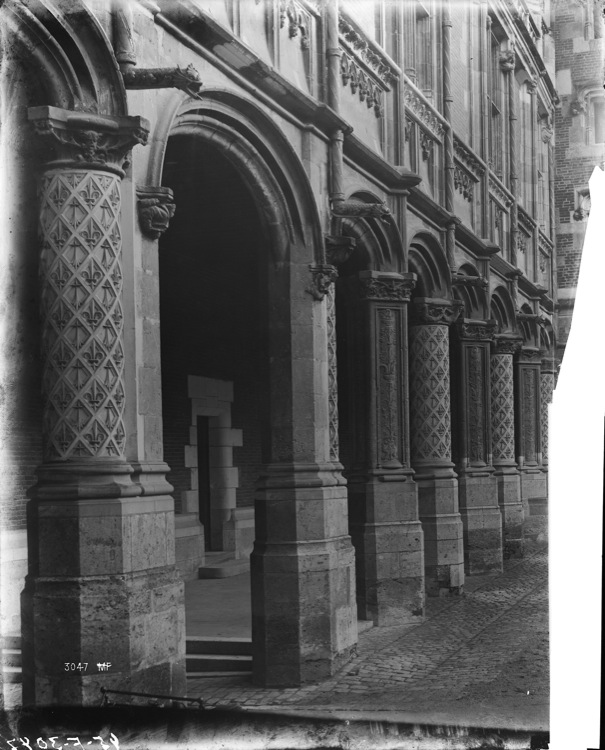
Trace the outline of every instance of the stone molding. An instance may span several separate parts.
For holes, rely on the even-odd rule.
[[[474,341],[491,341],[494,335],[495,329],[498,324],[494,321],[477,321],[466,319],[459,319],[456,323],[456,328],[458,335],[461,340]]]
[[[410,298],[415,285],[416,279],[414,274],[398,275],[388,276],[385,274],[374,274],[374,272],[362,272],[359,277],[359,294],[361,299],[372,300],[382,302],[408,302]]]
[[[339,16],[339,31],[340,35],[347,45],[350,45],[351,51],[359,57],[361,61],[370,68],[372,72],[386,89],[389,89],[390,84],[396,81],[398,77],[397,71],[393,69],[386,59],[371,48],[367,39],[361,34],[340,13]]]
[[[174,203],[172,190],[167,187],[139,186],[136,191],[137,195],[137,204],[139,224],[144,235],[152,239],[158,239],[168,228],[170,220],[174,214],[176,207]]]
[[[311,264],[309,268],[312,278],[310,287],[306,290],[314,299],[319,301],[323,300],[329,289],[338,276],[337,270],[333,265],[325,264]]]
[[[455,322],[463,309],[463,303],[451,300],[427,298],[419,298],[414,300],[412,305],[413,317],[413,325],[444,325],[448,326]]]
[[[383,91],[378,83],[375,82],[370,75],[366,73],[354,57],[344,50],[340,58],[340,69],[343,87],[349,85],[352,93],[357,93],[361,102],[365,102],[368,109],[373,108],[376,117],[381,117],[384,111],[383,108],[382,97]]]
[[[454,139],[454,155],[465,168],[473,177],[475,181],[479,181],[485,172],[485,167],[472,151],[462,140],[455,136]]]
[[[330,460],[334,462],[339,462],[339,425],[337,371],[337,354],[335,288],[334,284],[329,284],[326,296],[327,306],[326,314],[327,330],[328,372],[328,404]]]
[[[504,209],[508,210],[513,202],[513,197],[500,182],[496,179],[494,175],[490,173],[489,178],[489,190],[491,195]]]
[[[379,427],[379,451],[378,456],[380,464],[383,468],[401,468],[402,425],[400,418],[400,400],[402,391],[401,352],[402,343],[401,316],[393,308],[381,307],[377,313],[377,362],[378,366],[377,391]]]
[[[110,171],[123,177],[123,169],[128,166],[127,154],[135,144],[147,144],[149,124],[143,117],[117,117],[70,111],[48,106],[42,106],[28,109],[28,117],[45,148],[45,159],[47,168],[71,165],[78,168],[98,169]]]

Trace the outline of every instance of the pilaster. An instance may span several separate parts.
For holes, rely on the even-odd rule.
[[[148,124],[139,117],[112,117],[61,110],[52,106],[31,109],[28,116],[43,144],[47,160],[40,179],[40,278],[44,457],[28,508],[29,570],[23,595],[23,698],[25,704],[88,704],[98,701],[100,687],[180,693],[185,690],[183,590],[174,566],[174,512],[166,481],[159,481],[144,494],[125,455],[125,422],[124,325],[121,226],[121,181],[125,159],[133,144],[146,142]],[[88,663],[86,671],[65,671],[65,663]],[[109,672],[97,673],[96,662],[112,662]]]
[[[358,610],[361,618],[373,620],[375,625],[390,625],[422,621],[424,613],[424,564],[422,527],[419,519],[417,492],[410,463],[409,446],[407,347],[407,306],[415,281],[414,275],[365,271],[348,280],[348,304],[356,309],[349,321],[352,362],[362,364],[362,371],[351,368],[350,377],[356,379],[350,389],[348,409],[350,426],[357,439],[355,463],[348,476],[350,531],[356,553],[357,593]]]
[[[453,392],[455,396],[452,415],[454,422],[453,434],[454,444],[453,456],[458,477],[458,490],[460,513],[464,529],[464,553],[466,574],[502,571],[502,520],[497,500],[496,483],[492,461],[490,406],[490,342],[493,336],[494,323],[460,318],[453,328],[453,347],[454,353],[452,371]]]
[[[458,506],[458,484],[451,457],[451,425],[449,327],[457,318],[460,310],[459,304],[445,299],[417,298],[413,303],[410,330],[410,413],[411,459],[418,488],[420,518],[424,533],[425,555],[425,575],[427,594],[434,595],[463,592],[464,579],[463,528]]]
[[[492,343],[491,364],[491,414],[492,436],[492,457],[497,487],[497,496],[502,516],[503,550],[504,559],[523,557],[524,548],[523,531],[523,506],[521,500],[520,475],[515,456],[515,412],[513,358],[521,345],[521,340],[510,336],[498,335]]]

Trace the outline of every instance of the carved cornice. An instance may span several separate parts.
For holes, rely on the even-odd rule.
[[[382,98],[383,90],[379,84],[367,73],[363,69],[354,57],[345,51],[341,56],[340,61],[340,69],[343,87],[349,85],[353,94],[357,93],[361,102],[365,102],[368,109],[373,108],[377,118],[383,116],[383,107]]]
[[[350,200],[333,200],[331,206],[332,216],[335,218],[376,218],[384,221],[385,217],[392,215],[386,203],[369,203],[359,200],[352,199]]]
[[[312,277],[311,286],[306,290],[314,299],[319,301],[323,300],[328,291],[331,284],[335,281],[338,276],[337,270],[334,266],[327,264],[311,264],[309,268]]]
[[[147,143],[149,124],[143,117],[113,117],[65,110],[54,107],[42,106],[28,109],[28,117],[45,148],[45,160],[48,166],[69,166],[77,168],[87,168],[111,171],[122,176],[123,170],[127,165],[127,155],[134,145]]]
[[[346,262],[354,251],[356,246],[356,240],[350,237],[342,236],[324,235],[326,258],[330,265],[338,266]]]
[[[133,90],[142,90],[172,88],[176,88],[186,92],[193,97],[200,98],[200,92],[203,86],[199,74],[191,64],[186,68],[175,67],[138,69],[133,67],[122,71],[125,88]]]
[[[391,66],[387,60],[371,47],[367,39],[353,27],[351,23],[344,18],[342,14],[339,14],[339,32],[341,37],[354,55],[359,57],[370,69],[388,91],[389,85],[397,79],[398,73]]]
[[[442,140],[445,132],[445,128],[439,117],[437,112],[426,102],[422,98],[420,94],[414,88],[412,84],[406,76],[406,83],[404,95],[404,103],[409,112],[413,114],[417,120],[425,126],[437,140]]]
[[[403,275],[389,276],[385,274],[376,275],[372,272],[363,272],[359,278],[359,294],[362,299],[386,302],[409,302],[416,281],[416,275],[411,273]]]
[[[478,321],[466,319],[459,319],[456,323],[456,328],[458,335],[461,340],[483,341],[490,341],[494,335],[495,330],[497,325],[496,321],[491,320],[487,321]]]
[[[476,181],[479,181],[482,176],[485,172],[485,166],[477,157],[466,144],[465,144],[456,136],[454,136],[454,150],[455,156],[466,169],[466,170],[472,174]]]
[[[413,322],[417,325],[450,325],[456,321],[464,306],[462,302],[448,300],[429,298],[420,298],[413,301],[412,306]]]
[[[541,251],[545,254],[551,256],[554,246],[553,242],[545,235],[539,230],[538,237],[538,244]]]
[[[522,339],[519,337],[513,337],[496,334],[492,342],[492,354],[507,354],[514,355],[519,351],[522,345]]]
[[[487,289],[489,285],[488,278],[481,276],[468,276],[464,274],[456,273],[452,273],[452,284],[462,286],[479,287],[477,288]]]
[[[158,239],[168,228],[170,220],[174,214],[176,207],[173,200],[173,191],[167,187],[139,186],[137,190],[137,203],[139,223],[143,234],[153,239]]]

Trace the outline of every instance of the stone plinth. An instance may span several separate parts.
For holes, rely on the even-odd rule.
[[[452,377],[456,398],[453,407],[454,460],[458,477],[458,492],[460,513],[464,529],[464,547],[465,569],[468,574],[502,571],[502,520],[497,498],[496,480],[493,473],[491,445],[490,392],[490,341],[493,335],[494,323],[464,319],[457,322],[453,328],[455,341],[455,357]]]
[[[451,457],[449,326],[457,317],[460,308],[450,301],[420,298],[414,302],[414,315],[410,331],[410,432],[412,465],[416,472],[415,478],[418,485],[419,513],[424,533],[426,591],[432,595],[446,593],[461,593],[464,580],[463,530],[458,504],[458,484]]]

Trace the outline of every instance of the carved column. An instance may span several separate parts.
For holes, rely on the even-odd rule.
[[[520,347],[521,341],[513,337],[496,336],[492,343],[491,366],[491,411],[493,463],[497,485],[498,502],[502,516],[503,548],[503,559],[523,557],[524,548],[523,533],[523,506],[521,500],[520,477],[515,456],[515,413],[513,357]]]
[[[449,300],[418,298],[413,305],[413,319],[410,329],[410,429],[412,466],[416,472],[415,478],[418,485],[420,519],[424,530],[426,590],[431,595],[442,593],[462,593],[464,580],[463,530],[458,503],[458,485],[451,457],[451,416],[450,391],[449,327],[459,315],[459,305]]]
[[[360,618],[373,620],[377,626],[422,621],[424,610],[423,534],[418,514],[418,501],[409,454],[407,344],[407,305],[415,280],[413,274],[381,273],[366,271],[348,280],[349,306],[355,310],[349,317],[349,359],[351,363],[348,411],[350,430],[355,439],[354,466],[348,474],[350,531],[356,552],[357,597]]]
[[[532,347],[522,347],[518,355],[516,365],[516,409],[515,413],[516,429],[516,442],[517,460],[521,474],[521,494],[524,510],[524,535],[534,537],[540,533],[534,516],[543,515],[543,506],[546,502],[546,478],[541,469],[541,445],[540,422],[541,407],[540,382],[540,350]]]
[[[141,498],[141,486],[132,481],[133,469],[124,456],[125,436],[124,403],[125,394],[121,232],[120,223],[122,165],[131,146],[147,141],[147,122],[137,117],[112,117],[71,112],[51,107],[36,107],[28,115],[44,145],[47,163],[40,179],[40,276],[44,458],[28,509],[29,570],[23,597],[23,695],[25,704],[84,704],[98,701],[100,686],[176,693],[185,690],[183,592],[174,567],[174,525],[172,497],[162,494]],[[85,671],[65,671],[64,663],[89,663]],[[97,673],[96,662],[112,662],[109,672]]]
[[[553,392],[555,387],[556,369],[556,361],[551,357],[543,357],[541,360],[540,393],[541,397],[540,404],[540,429],[542,453],[542,467],[544,472],[548,472],[548,427],[549,423],[548,414],[548,409],[549,405],[552,401]]]
[[[452,392],[455,396],[452,408],[453,430],[453,458],[458,476],[459,507],[464,529],[465,572],[471,574],[502,570],[502,520],[497,500],[496,485],[492,463],[490,405],[490,342],[493,335],[494,323],[462,319],[457,322],[454,328],[454,355],[452,363]]]

